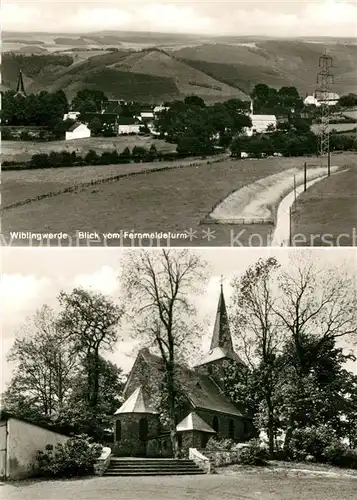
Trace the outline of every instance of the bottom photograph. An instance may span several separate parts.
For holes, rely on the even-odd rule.
[[[203,499],[351,500],[357,492],[357,250],[353,248],[319,249],[257,248],[182,249],[44,248],[3,248],[1,293],[2,315],[2,359],[0,433],[0,474],[2,499],[71,499],[136,500],[142,497],[154,500]]]

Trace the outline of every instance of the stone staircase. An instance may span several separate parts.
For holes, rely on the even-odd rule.
[[[104,476],[141,476],[186,475],[190,475],[205,474],[192,460],[184,459],[142,459],[118,458],[112,457],[108,469],[104,472]]]

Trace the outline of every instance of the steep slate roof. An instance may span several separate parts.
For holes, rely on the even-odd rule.
[[[205,421],[194,412],[192,412],[182,420],[176,427],[177,432],[184,431],[194,430],[201,431],[211,433],[216,433]]]
[[[118,124],[121,125],[139,125],[140,123],[136,118],[132,117],[128,117],[122,116],[123,117],[119,117]]]
[[[82,126],[82,123],[78,122],[74,123],[67,131],[68,132],[72,132],[77,129],[81,124]]]
[[[126,413],[145,413],[156,414],[158,413],[151,405],[146,395],[141,386],[139,386],[123,404],[115,413],[115,415]]]
[[[182,390],[193,407],[203,409],[224,413],[237,416],[243,416],[242,412],[238,410],[222,392],[220,388],[207,376],[178,364],[176,365],[177,375]],[[151,353],[146,349],[140,352],[146,362],[158,370],[162,369],[163,361],[160,357]]]

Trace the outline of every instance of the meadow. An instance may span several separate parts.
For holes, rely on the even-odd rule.
[[[243,230],[246,243],[252,234],[259,233],[251,245],[267,245],[267,239],[274,226],[268,224],[238,225],[201,224],[214,207],[231,192],[259,179],[303,163],[305,158],[272,158],[261,160],[237,160],[231,159],[209,164],[204,160],[199,165],[174,168],[177,164],[172,162],[169,169],[163,172],[153,171],[144,175],[122,177],[114,181],[81,188],[5,210],[3,214],[3,231],[65,231],[73,234],[78,230],[89,231],[94,230],[102,232],[134,229],[139,232],[154,231],[183,231],[191,229],[197,232],[192,241],[184,243],[195,245],[228,245],[232,238],[232,234]],[[126,170],[126,174],[141,170],[148,170],[164,164],[158,163],[151,164],[86,167],[37,171],[3,172],[3,202],[5,207],[16,202],[64,189],[92,179],[111,177]],[[212,239],[205,238],[205,232],[209,229],[215,232]],[[316,159],[310,158],[309,162],[316,163]]]
[[[316,165],[317,158],[273,158],[258,160],[248,159],[242,160],[228,159],[208,164],[206,160],[187,160],[187,164],[179,163],[184,168],[176,168],[178,163],[156,163],[49,169],[35,171],[3,172],[3,203],[5,207],[36,197],[43,198],[4,210],[2,228],[6,236],[10,231],[65,232],[74,235],[79,231],[117,232],[121,230],[140,232],[165,231],[193,231],[191,240],[172,240],[171,244],[199,246],[270,246],[274,224],[216,224],[210,220],[207,224],[207,216],[217,204],[226,198],[230,193],[258,180],[303,164],[305,160],[311,165]],[[300,223],[299,232],[303,232],[303,221],[310,222],[321,232],[327,219],[338,227],[345,221],[346,229],[351,231],[351,217],[354,213],[355,179],[349,178],[339,187],[345,174],[339,174],[310,188],[298,201],[294,220]],[[345,166],[356,165],[356,155],[342,154],[334,156],[334,165]],[[324,197],[314,196],[315,190],[327,180],[330,184],[330,192]],[[312,205],[303,209],[299,221],[297,217],[306,197],[310,196],[311,188]],[[105,243],[109,245],[118,245],[118,241],[112,240]],[[111,182],[94,183],[115,177]],[[325,203],[329,206],[329,217],[325,212]],[[131,240],[122,242],[127,245],[134,244]],[[144,175],[129,175],[143,171]],[[345,206],[350,207],[348,218]],[[211,231],[212,237],[208,238],[207,231]],[[46,196],[50,192],[60,194]],[[81,185],[92,182],[93,185]]]
[[[311,238],[314,237],[314,246],[357,246],[357,207],[356,203],[357,195],[357,159],[355,155],[348,164],[349,170],[330,177],[323,180],[310,188],[297,199],[292,215],[292,235],[304,235],[307,241],[311,242]],[[296,246],[303,246],[303,242],[296,241]]]

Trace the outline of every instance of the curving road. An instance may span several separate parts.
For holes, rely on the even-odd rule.
[[[290,210],[295,201],[295,191],[297,197],[304,192],[304,185],[300,183],[297,187],[285,196],[279,205],[277,213],[276,224],[272,240],[271,241],[271,246],[290,246]],[[327,174],[307,182],[307,188],[327,177]],[[346,171],[346,169],[337,171],[331,173],[332,176]],[[336,169],[339,167],[331,167],[331,171]]]

